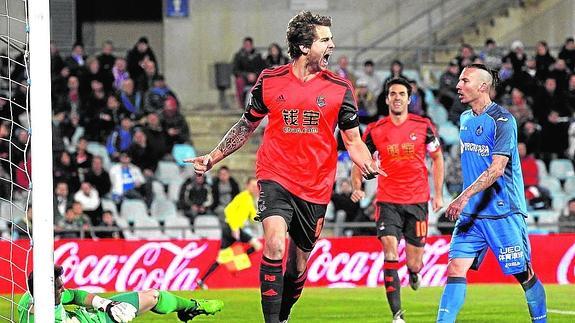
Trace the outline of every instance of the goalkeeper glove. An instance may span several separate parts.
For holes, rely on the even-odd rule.
[[[95,295],[92,301],[92,306],[100,311],[104,312],[116,323],[124,323],[132,321],[136,317],[137,310],[134,306],[128,303],[109,300]]]

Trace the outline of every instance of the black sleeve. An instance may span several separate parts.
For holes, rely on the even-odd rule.
[[[374,154],[377,150],[375,144],[371,135],[371,131],[370,133],[368,129],[368,131],[365,135],[365,143],[371,154]]]
[[[436,140],[436,137],[434,132],[431,126],[428,126],[427,129],[426,133],[426,137],[425,144],[428,144]]]
[[[338,117],[338,125],[340,130],[345,130],[360,126],[359,125],[359,119],[357,115],[357,108],[355,100],[351,88],[348,88],[345,93],[339,112]]]
[[[247,105],[246,104],[244,115],[246,119],[252,122],[258,121],[264,118],[264,117],[269,111],[265,105],[263,101],[263,82],[261,74],[256,83],[253,87],[248,94]]]

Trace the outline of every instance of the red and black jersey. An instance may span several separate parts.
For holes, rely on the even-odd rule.
[[[261,73],[255,86],[251,89],[245,115],[248,120],[255,121],[268,115],[269,121],[264,133],[263,142],[258,151],[256,167],[256,175],[258,179],[274,180],[294,195],[306,201],[321,204],[327,204],[331,196],[335,178],[337,155],[337,146],[334,134],[336,123],[342,131],[359,125],[356,104],[351,83],[327,70],[323,71],[307,82],[303,82],[294,75],[290,64],[271,69],[266,69]]]
[[[429,194],[428,173],[425,161],[426,152],[434,152],[440,149],[439,142],[435,134],[435,130],[430,120],[413,114],[408,114],[407,120],[400,125],[395,125],[389,116],[368,125],[363,137],[369,150],[373,153],[378,150],[382,169],[387,173],[388,177],[378,176],[378,182],[377,201],[390,203],[403,204],[423,203],[429,201]]]

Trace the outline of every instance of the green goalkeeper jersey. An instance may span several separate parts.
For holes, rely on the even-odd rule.
[[[105,323],[107,322],[105,313],[92,309],[87,309],[81,306],[78,307],[72,311],[66,310],[63,305],[73,304],[74,296],[74,290],[65,290],[62,294],[61,301],[62,302],[55,307],[55,323],[65,323],[75,318],[79,323]],[[18,304],[19,322],[22,323],[34,323],[34,314],[30,310],[33,305],[33,301],[31,296],[28,292],[23,295]]]

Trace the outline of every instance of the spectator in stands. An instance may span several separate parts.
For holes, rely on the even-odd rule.
[[[113,165],[110,170],[110,176],[112,187],[112,198],[119,206],[124,199],[140,199],[145,201],[148,206],[150,206],[153,198],[151,183],[147,183],[140,168],[131,163],[131,157],[125,152],[121,152],[119,159],[120,162]]]
[[[367,80],[363,79],[357,81],[356,88],[356,97],[358,110],[357,114],[361,123],[366,125],[374,120],[375,122],[374,117],[377,118],[376,114],[377,110],[376,103],[376,98],[370,90],[368,86]]]
[[[141,92],[135,90],[135,85],[132,79],[128,78],[122,82],[121,88],[119,92],[119,98],[124,111],[128,111],[132,120],[138,122],[142,118],[144,114],[143,103],[143,96]]]
[[[404,74],[403,76],[403,71],[404,67],[402,62],[398,60],[395,60],[391,62],[390,67],[390,75],[386,78],[382,84],[382,89],[381,93],[385,92],[383,90],[385,87],[388,81],[389,81],[396,78],[400,78],[407,79],[407,78]]]
[[[96,225],[100,223],[103,210],[101,204],[101,200],[97,189],[92,186],[90,182],[85,181],[81,183],[80,189],[74,195],[74,201],[78,202],[81,206],[84,214],[88,216],[90,220],[92,225]]]
[[[565,97],[562,93],[557,90],[557,81],[553,78],[549,78],[545,80],[544,86],[539,88],[534,100],[533,111],[534,116],[542,126],[544,126],[548,116],[552,110],[563,113],[566,111],[566,101]]]
[[[498,48],[495,40],[488,38],[485,42],[483,50],[480,52],[479,57],[489,69],[499,69],[501,65],[502,58],[503,56],[500,49]]]
[[[284,55],[283,55],[281,47],[277,43],[273,43],[269,45],[266,57],[265,59],[266,67],[269,68],[275,67],[287,64],[289,62],[289,58]]]
[[[114,90],[118,90],[122,89],[122,85],[124,81],[131,77],[127,71],[127,64],[126,59],[122,57],[118,57],[115,61],[114,65],[112,68],[111,72],[114,79],[113,84]]]
[[[566,65],[571,71],[575,71],[575,41],[573,37],[568,37],[565,41],[563,46],[558,56],[559,59],[563,59],[564,60]]]
[[[536,160],[533,155],[527,153],[527,148],[525,143],[518,142],[518,148],[524,184],[524,188],[527,205],[534,209],[546,209],[551,207],[551,199],[549,191],[539,185],[539,172]]]
[[[337,75],[343,78],[348,80],[353,84],[355,84],[356,79],[353,71],[350,67],[349,64],[349,59],[346,55],[343,55],[339,56],[337,61],[337,65],[334,71]]]
[[[64,140],[64,136],[63,129],[65,121],[66,113],[63,109],[62,111],[59,106],[54,106],[54,111],[52,117],[52,148],[53,156],[55,156],[66,150],[66,145]],[[8,155],[4,158],[8,159]]]
[[[113,127],[107,130],[104,123],[110,121],[108,117],[104,116],[101,112],[106,109],[106,105],[108,104],[108,99],[104,90],[102,83],[96,80],[94,80],[91,85],[92,91],[89,96],[81,106],[80,115],[82,121],[81,124],[85,127],[87,138],[91,141],[103,142]]]
[[[351,196],[353,192],[350,180],[346,178],[339,181],[339,188],[335,190],[332,194],[331,201],[334,207],[334,211],[336,214],[336,221],[338,220],[337,215],[338,211],[343,211],[345,214],[345,218],[340,220],[342,220],[345,222],[354,222],[359,219],[364,217],[363,211],[360,207],[359,201],[357,202],[352,201]]]
[[[51,65],[51,73],[52,77],[59,75],[61,70],[63,69],[65,65],[64,61],[61,56],[60,53],[59,49],[53,41],[50,42]],[[7,67],[8,65],[7,63],[6,65],[2,65]],[[6,75],[8,74],[3,74]]]
[[[568,89],[569,76],[571,72],[567,67],[563,59],[557,59],[552,66],[551,70],[549,73],[549,77],[555,79],[557,83],[557,90],[562,93]]]
[[[135,80],[139,80],[140,76],[144,74],[144,69],[142,66],[142,61],[149,60],[155,63],[155,67],[157,68],[157,61],[155,55],[149,44],[147,37],[140,37],[137,42],[132,49],[128,51],[126,58],[127,64],[127,69],[129,74],[131,78]]]
[[[89,232],[90,228],[89,219],[77,214],[74,210],[74,205],[69,205],[66,209],[64,217],[55,224],[54,229],[55,237],[61,239],[76,239],[82,236],[81,232],[83,231],[85,236],[89,236]]]
[[[567,208],[566,212],[562,212],[558,220],[559,224],[559,233],[575,233],[575,198],[571,198],[567,204]]]
[[[54,177],[54,182],[64,182],[68,183],[69,190],[73,192],[77,191],[79,189],[80,185],[79,177],[77,168],[72,159],[70,155],[67,151],[63,151],[58,157],[54,165],[54,169],[53,173]]]
[[[10,167],[9,156],[11,144],[10,143],[10,136],[11,132],[7,121],[0,119],[0,164],[5,172],[9,174],[11,166]],[[0,102],[6,102],[6,101],[0,98]]]
[[[110,191],[111,187],[111,182],[109,173],[104,169],[103,165],[103,161],[102,157],[98,156],[94,156],[92,159],[91,167],[89,171],[85,176],[85,181],[89,182],[92,186],[96,188],[100,197],[106,197]]]
[[[126,118],[130,119],[130,113],[121,105],[119,100],[116,95],[109,95],[106,99],[106,103],[104,108],[100,109],[98,116],[98,127],[99,135],[101,139],[95,141],[103,142],[108,139],[111,134],[119,128],[123,127],[122,120]]]
[[[571,159],[573,162],[575,159],[575,120],[571,120],[568,130],[568,136],[569,136],[568,140],[569,144],[566,153],[567,157]]]
[[[52,84],[52,90],[53,100],[57,97],[65,97],[66,93],[68,92],[68,88],[67,84],[70,77],[70,69],[66,66],[59,70],[58,74],[52,76],[51,82]]]
[[[242,48],[234,55],[233,62],[233,73],[235,77],[236,87],[236,97],[238,105],[243,108],[245,101],[245,96],[247,92],[255,83],[259,74],[265,68],[266,64],[261,55],[254,47],[253,42],[253,38],[249,37],[244,37]]]
[[[76,75],[80,72],[80,68],[84,66],[87,56],[85,55],[83,43],[77,42],[73,44],[71,53],[64,61],[65,65],[69,68],[72,75]]]
[[[77,144],[82,137],[84,137],[85,131],[84,127],[80,125],[80,115],[76,112],[71,112],[68,117],[61,126],[65,144],[67,150],[71,152],[75,152]]]
[[[13,240],[22,239],[29,239],[32,235],[32,225],[33,227],[32,219],[33,221],[32,212],[32,205],[28,204],[26,211],[26,216],[19,219],[15,224],[12,231],[13,237],[12,235]]]
[[[363,70],[358,72],[356,76],[358,84],[361,81],[367,83],[367,87],[376,99],[382,91],[383,85],[383,80],[375,72],[374,62],[370,59],[364,62]]]
[[[532,119],[528,120],[522,125],[518,134],[518,141],[526,144],[527,150],[527,154],[531,154],[538,159],[540,157],[542,141],[541,126]]]
[[[575,110],[575,73],[569,76],[568,89],[567,87],[566,95],[567,103],[569,107],[570,111],[574,112]]]
[[[106,148],[108,153],[110,157],[113,161],[118,161],[120,153],[127,152],[132,144],[133,140],[132,138],[133,134],[133,123],[127,115],[123,116],[119,126],[111,133],[107,139],[106,144]]]
[[[461,45],[459,55],[455,57],[455,61],[456,60],[459,67],[459,70],[461,70],[468,65],[472,64],[476,60],[477,56],[475,53],[474,48],[470,45],[465,43]]]
[[[101,52],[97,57],[101,70],[108,75],[112,75],[112,69],[115,63],[116,59],[115,55],[113,54],[114,50],[114,46],[113,41],[109,40],[103,41]]]
[[[144,93],[148,91],[153,85],[154,79],[159,73],[155,62],[145,57],[141,63],[143,71],[137,78],[134,78],[136,86],[138,90]]]
[[[17,167],[15,169],[15,183],[18,185],[14,186],[16,191],[22,191],[30,188],[30,181],[32,174],[31,154],[31,150],[25,151],[26,159],[19,162]]]
[[[219,216],[223,216],[223,210],[229,203],[239,192],[239,186],[236,180],[230,175],[230,171],[227,166],[223,166],[218,169],[217,176],[213,181],[212,186],[212,199],[213,203],[210,207],[211,210]]]
[[[78,173],[80,177],[84,177],[84,175],[88,172],[91,167],[93,155],[87,151],[88,142],[86,138],[83,137],[78,140],[78,143],[76,147],[76,151],[71,156],[74,163],[78,169]]]
[[[54,224],[64,217],[66,210],[67,206],[72,204],[73,198],[69,194],[69,190],[67,182],[57,182],[55,187],[54,194]]]
[[[511,51],[505,56],[503,60],[509,59],[512,65],[514,73],[520,72],[525,64],[526,59],[526,55],[524,52],[524,46],[522,42],[518,40],[514,40],[511,45]]]
[[[161,123],[160,117],[158,113],[151,113],[146,116],[145,124],[143,130],[146,135],[147,139],[147,144],[154,149],[156,155],[161,156],[160,161],[166,153],[169,152],[166,147],[167,147],[167,134]]]
[[[535,57],[536,65],[536,77],[541,83],[548,77],[550,69],[555,62],[555,58],[550,54],[548,45],[546,41],[539,41],[536,45],[536,53]]]
[[[192,223],[196,215],[201,214],[205,214],[212,202],[211,189],[209,184],[205,181],[205,177],[193,174],[186,179],[180,188],[178,201],[177,205],[179,209],[183,211],[185,216],[189,218]]]
[[[569,118],[560,116],[560,114],[556,111],[551,111],[542,126],[542,141],[545,145],[542,145],[542,158],[548,166],[552,159],[559,158],[566,158],[565,153],[568,147],[568,138]]]
[[[122,230],[117,224],[114,219],[111,211],[105,210],[102,214],[102,219],[99,225],[99,229],[107,229],[102,231],[98,230],[95,235],[99,238],[116,239],[123,239],[125,238]]]
[[[152,87],[145,93],[144,108],[147,113],[158,112],[162,110],[165,104],[165,102],[168,98],[172,98],[175,100],[177,108],[179,108],[179,103],[176,94],[170,89],[166,83],[163,75],[157,75],[153,77]]]
[[[134,130],[132,143],[128,149],[128,153],[131,158],[133,164],[139,167],[142,171],[147,181],[152,179],[157,168],[158,163],[163,156],[159,154],[154,148],[148,145],[147,141],[147,137],[142,128],[137,128]]]
[[[66,79],[66,87],[61,94],[60,102],[69,106],[70,110],[76,112],[81,111],[82,97],[79,90],[80,84],[79,80],[77,76],[71,75]],[[62,70],[63,72],[69,69],[67,67]]]
[[[165,100],[163,109],[160,116],[161,120],[162,128],[165,129],[167,134],[166,147],[167,152],[171,152],[174,144],[191,143],[189,127],[185,118],[178,109],[178,104],[175,98],[169,97]]]
[[[511,112],[515,118],[517,123],[519,127],[529,120],[533,119],[533,116],[531,108],[526,99],[522,91],[518,88],[514,88],[511,92],[511,104],[508,108],[509,112]]]
[[[100,64],[97,58],[92,56],[86,60],[85,68],[80,69],[79,80],[80,78],[80,92],[82,97],[88,96],[91,91],[91,87],[92,81],[96,80],[100,82],[103,86],[103,88],[106,93],[110,93],[112,90],[113,76],[106,72],[101,69]]]
[[[450,61],[446,70],[440,77],[439,82],[439,87],[438,100],[447,110],[451,109],[454,102],[457,101],[458,97],[456,86],[459,80],[459,66],[457,61]]]
[[[410,97],[410,102],[408,106],[408,112],[414,114],[421,116],[427,116],[427,104],[425,100],[425,94],[422,88],[419,87],[416,80],[409,80],[409,84],[411,85],[412,93]]]

